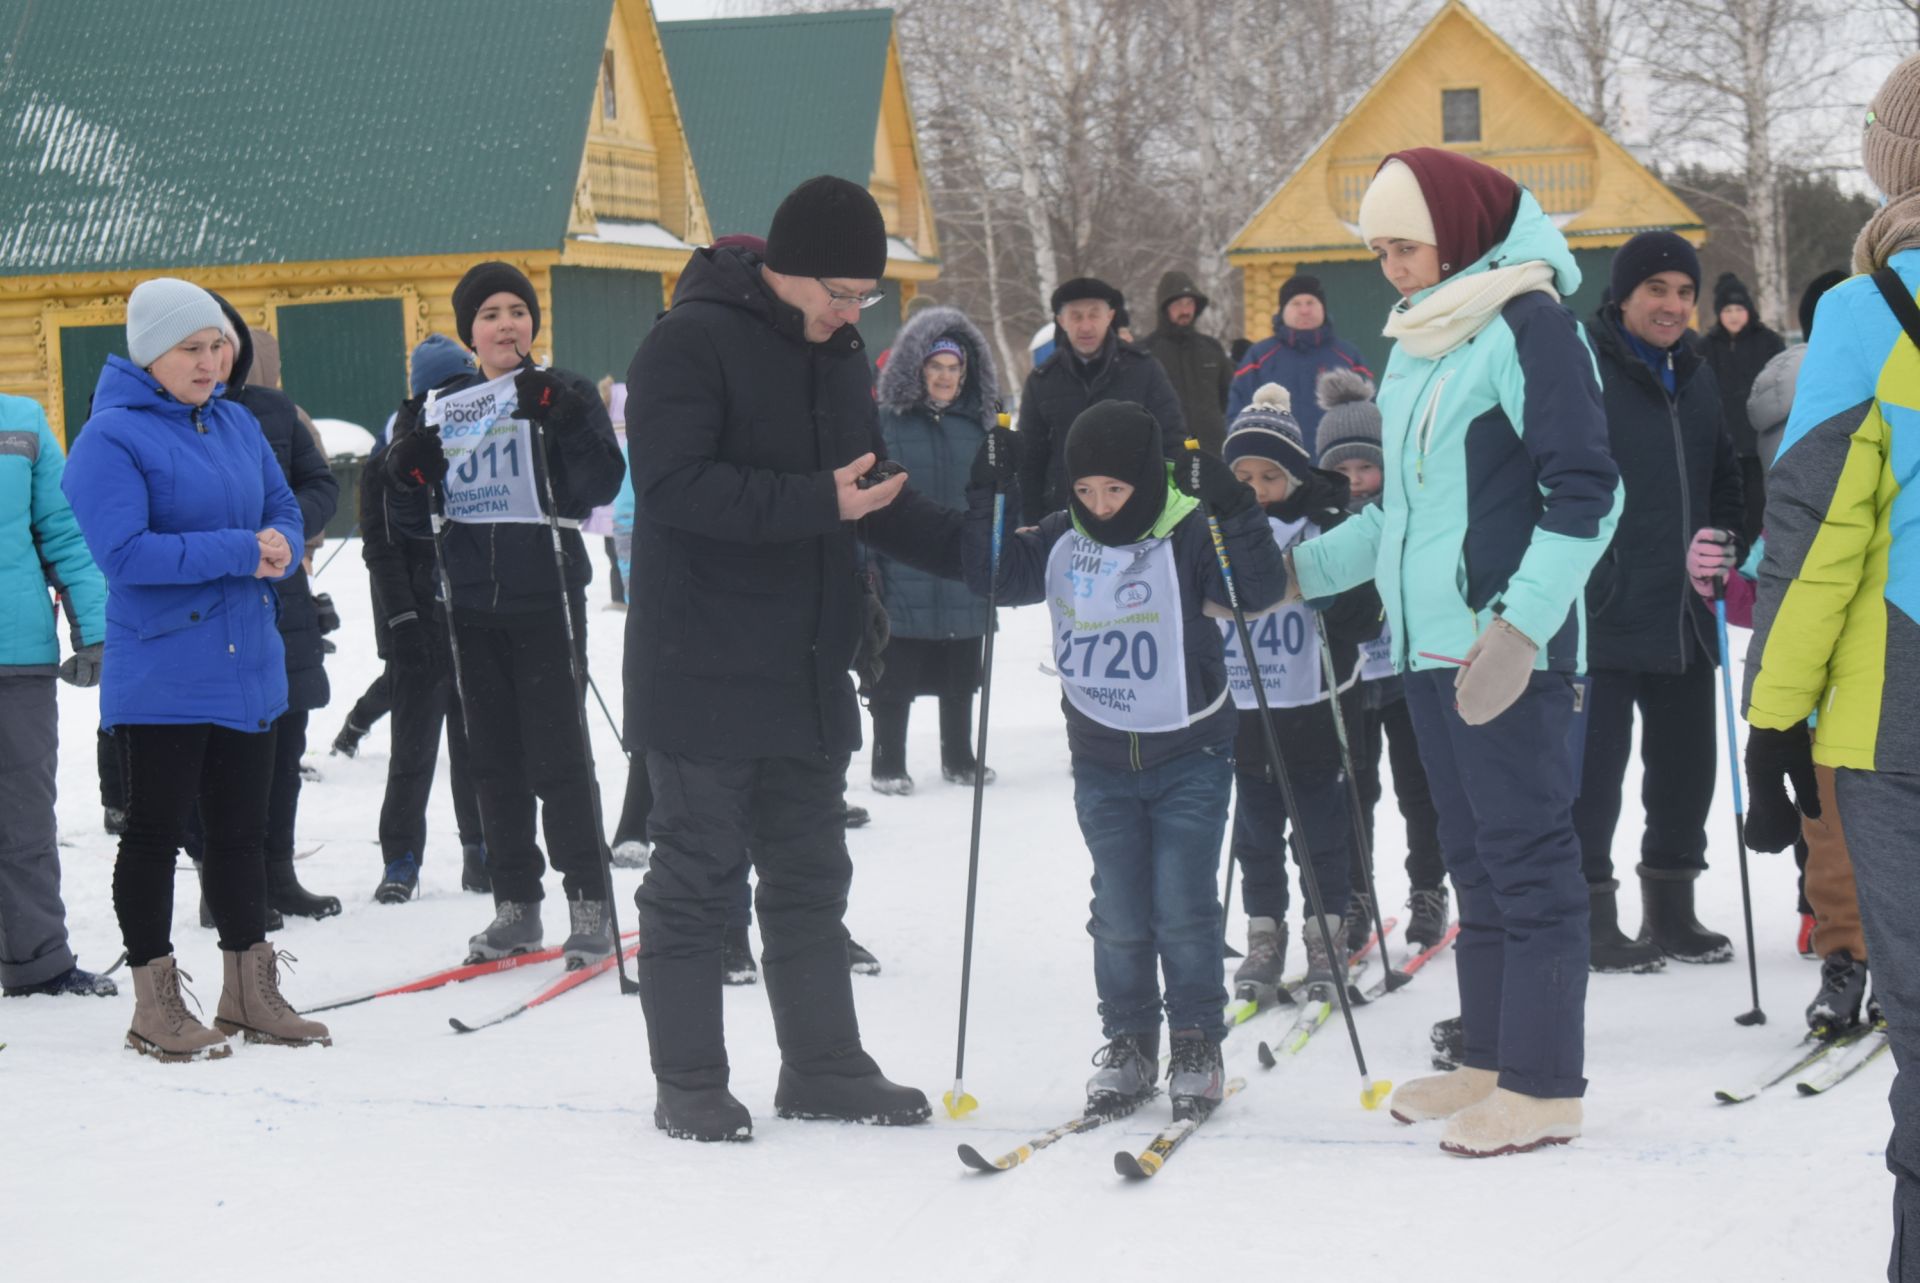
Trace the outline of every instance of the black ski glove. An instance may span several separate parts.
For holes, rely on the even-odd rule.
[[[389,478],[401,489],[410,491],[441,482],[447,474],[448,466],[437,431],[420,423],[422,400],[417,398],[404,403],[396,415],[391,443],[384,455]]]
[[[1811,733],[1805,721],[1785,730],[1751,727],[1745,750],[1745,766],[1749,792],[1744,834],[1748,846],[1758,852],[1780,852],[1791,846],[1801,833],[1801,818],[1818,819],[1822,814],[1811,748]],[[1794,798],[1789,800],[1786,783],[1792,783]]]
[[[525,369],[515,377],[518,413],[557,431],[565,431],[585,421],[587,406],[583,398],[549,370]]]
[[[388,652],[394,666],[400,675],[410,680],[417,680],[426,676],[431,666],[431,655],[424,624],[417,611],[408,611],[388,621]]]
[[[1213,515],[1220,517],[1233,516],[1257,506],[1257,499],[1252,488],[1235,476],[1230,466],[1217,456],[1198,449],[1189,449],[1174,464],[1174,481],[1181,491],[1200,500]]]
[[[977,488],[989,488],[1000,494],[1011,493],[1015,486],[1018,473],[1020,444],[1017,435],[1010,428],[994,427],[988,431],[973,463],[970,476],[970,486]]]

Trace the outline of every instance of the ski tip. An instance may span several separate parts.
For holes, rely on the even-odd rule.
[[[958,1156],[965,1165],[976,1172],[992,1174],[1007,1170],[984,1157],[973,1146],[961,1143],[957,1148]]]
[[[1803,1081],[1795,1084],[1798,1094],[1803,1097],[1812,1097],[1820,1094],[1821,1089],[1810,1082]]]
[[[1257,1054],[1259,1062],[1263,1068],[1271,1070],[1277,1065],[1277,1060],[1269,1044],[1263,1041],[1258,1045]]]
[[[1752,1098],[1752,1094],[1728,1089],[1716,1089],[1714,1093],[1715,1100],[1724,1105],[1732,1105],[1742,1103]]]
[[[1143,1180],[1151,1177],[1159,1169],[1162,1160],[1155,1154],[1136,1155],[1129,1151],[1121,1150],[1114,1155],[1114,1165],[1117,1174],[1131,1180]]]
[[[1388,1079],[1364,1083],[1361,1095],[1361,1103],[1364,1109],[1371,1111],[1376,1110],[1391,1094],[1394,1085]]]
[[[1256,1000],[1242,1000],[1229,1009],[1228,1018],[1229,1023],[1236,1025],[1244,1024],[1258,1013],[1259,1006]]]
[[[452,1030],[457,1033],[470,1033],[475,1031],[473,1026],[469,1026],[457,1018],[450,1017],[448,1022]]]
[[[1385,993],[1391,993],[1410,983],[1413,978],[1411,974],[1404,971],[1390,969],[1384,977]]]
[[[978,1108],[978,1101],[956,1084],[956,1088],[945,1093],[942,1098],[944,1106],[949,1117],[957,1120],[967,1117]]]

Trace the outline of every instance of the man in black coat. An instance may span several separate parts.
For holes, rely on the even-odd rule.
[[[924,1094],[887,1081],[860,1043],[849,977],[844,911],[852,874],[842,826],[846,766],[861,737],[850,667],[870,615],[856,567],[856,537],[912,565],[958,579],[960,517],[907,490],[905,474],[868,477],[885,454],[856,317],[875,295],[887,254],[884,221],[870,194],[852,182],[821,176],[794,189],[774,214],[764,259],[743,248],[699,250],[682,273],[671,310],[648,332],[629,369],[627,415],[636,504],[626,663],[627,724],[645,750],[653,792],[651,865],[638,895],[642,947],[638,967],[657,1087],[656,1125],[679,1139],[747,1140],[752,1116],[731,1094],[722,1020],[722,944],[728,907],[750,860],[757,873],[764,976],[783,1062],[774,1104],[781,1116],[915,1124],[931,1116]]]
[[[1187,429],[1209,453],[1221,453],[1227,429],[1225,410],[1235,368],[1220,341],[1197,327],[1210,302],[1187,273],[1175,270],[1163,274],[1158,285],[1158,327],[1139,344],[1161,364],[1180,402]]]
[[[1693,883],[1705,866],[1705,825],[1717,780],[1716,631],[1713,612],[1689,578],[1689,556],[1735,565],[1744,556],[1742,487],[1715,380],[1685,333],[1700,278],[1693,247],[1673,233],[1645,233],[1620,249],[1612,270],[1612,298],[1587,328],[1598,359],[1611,448],[1626,496],[1611,546],[1589,581],[1583,782],[1573,811],[1592,903],[1591,963],[1597,971],[1648,971],[1663,967],[1663,956],[1690,963],[1731,959],[1728,939],[1700,926],[1693,913]],[[1640,940],[1629,940],[1619,929],[1611,853],[1637,707],[1642,725],[1643,796],[1647,817],[1639,870],[1645,911]]]
[[[321,613],[304,564],[273,585],[279,604],[277,624],[284,648],[288,690],[288,710],[275,722],[274,751],[266,834],[267,904],[275,912],[322,919],[342,911],[338,897],[311,894],[299,883],[294,866],[294,836],[301,785],[300,760],[305,752],[309,714],[329,703],[330,689],[325,671]],[[223,395],[254,414],[300,507],[306,542],[313,547],[338,507],[339,485],[302,412],[277,386],[277,368],[269,364],[261,381],[253,384],[256,348],[251,330],[230,303],[215,295],[233,332],[228,351],[234,354]]]
[[[1149,353],[1119,338],[1114,320],[1124,301],[1118,290],[1096,278],[1077,278],[1061,284],[1049,302],[1060,336],[1052,355],[1029,373],[1022,393],[1017,427],[1022,441],[1020,482],[1027,524],[1037,524],[1043,516],[1068,507],[1069,487],[1065,459],[1065,440],[1073,422],[1088,406],[1105,400],[1142,403],[1160,427],[1167,456],[1175,459],[1185,446],[1186,422],[1180,401],[1164,369]]]

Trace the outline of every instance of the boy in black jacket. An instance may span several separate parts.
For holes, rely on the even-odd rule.
[[[1164,458],[1156,419],[1137,402],[1101,402],[1079,414],[1064,446],[1072,508],[1004,537],[995,600],[1013,606],[1048,600],[1068,730],[1078,819],[1094,863],[1092,918],[1096,986],[1106,1044],[1094,1058],[1100,1069],[1088,1083],[1088,1110],[1121,1115],[1141,1105],[1155,1090],[1162,1006],[1173,1034],[1169,1092],[1175,1117],[1204,1116],[1221,1100],[1225,989],[1216,869],[1229,793],[1235,725],[1220,634],[1208,611],[1230,601],[1207,522],[1216,515],[1242,604],[1257,611],[1281,599],[1285,568],[1251,492],[1218,458],[1196,451],[1172,466]],[[993,490],[1007,492],[1009,512],[1019,510],[1013,435],[996,428],[975,466],[964,549],[968,583],[984,595],[991,584]]]

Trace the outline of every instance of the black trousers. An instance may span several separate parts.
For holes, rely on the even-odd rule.
[[[289,709],[275,724],[273,767],[269,793],[265,854],[269,861],[287,862],[292,860],[295,850],[295,833],[302,782],[300,763],[306,749],[309,711]]]
[[[874,776],[898,776],[907,774],[906,741],[912,701],[886,701],[872,699],[869,707],[874,729],[871,769]],[[974,764],[972,737],[973,692],[963,692],[938,696],[942,768],[948,770],[968,769]]]
[[[1750,547],[1763,533],[1766,496],[1766,465],[1756,456],[1741,456],[1738,461],[1742,480],[1745,507],[1744,518],[1744,540]]]
[[[120,842],[113,878],[113,899],[130,965],[141,966],[173,952],[170,940],[176,860],[197,804],[206,830],[202,886],[223,949],[238,952],[264,940],[265,860],[268,802],[275,760],[273,730],[249,734],[203,723],[182,725],[127,725],[116,728],[113,736],[125,747],[128,827]]]
[[[844,795],[848,757],[732,759],[651,752],[646,757],[655,799],[649,827],[654,841],[651,865],[637,895],[642,945],[639,968],[653,1070],[665,1082],[691,1089],[725,1085],[729,1076],[722,1017],[721,947],[731,909],[751,865],[757,876],[755,903],[763,950],[763,972],[783,1062],[815,1073],[867,1063],[860,1049],[847,961],[845,914],[853,869],[844,838]]]
[[[346,721],[363,733],[368,730],[381,718],[387,716],[394,706],[391,669],[390,664],[367,688],[352,707]]]
[[[629,841],[649,841],[648,824],[654,801],[645,753],[634,755],[629,762],[623,803],[613,839],[615,845]],[[628,735],[627,740],[631,744],[635,737]]]
[[[535,902],[543,898],[544,861],[535,836],[537,800],[548,853],[569,899],[602,899],[607,893],[599,833],[593,765],[581,729],[581,703],[569,667],[565,623],[557,608],[519,615],[456,616],[455,631],[461,668],[467,747],[496,902]],[[583,669],[586,625],[584,607],[574,600],[574,630]]]
[[[1590,885],[1614,878],[1612,853],[1636,710],[1641,720],[1642,799],[1647,819],[1641,846],[1642,861],[1652,869],[1704,870],[1707,822],[1718,769],[1715,669],[1697,650],[1686,672],[1676,675],[1597,672],[1586,678],[1584,752],[1573,816],[1582,849],[1583,870]]]
[[[447,742],[451,792],[460,845],[481,845],[483,828],[473,784],[465,723],[455,690],[445,647],[435,640],[431,670],[414,679],[391,672],[391,744],[386,789],[379,820],[379,838],[383,861],[390,863],[408,856],[423,864],[428,834],[426,811],[438,763],[443,723]]]
[[[1406,698],[1397,697],[1381,706],[1365,708],[1361,738],[1354,765],[1361,792],[1368,850],[1378,859],[1380,854],[1374,844],[1374,812],[1383,795],[1380,767],[1383,746],[1391,770],[1397,805],[1405,823],[1408,845],[1405,867],[1412,890],[1440,889],[1446,876],[1438,835],[1438,820]]]

